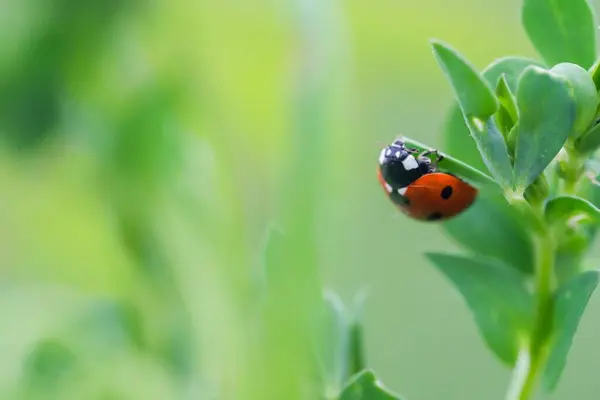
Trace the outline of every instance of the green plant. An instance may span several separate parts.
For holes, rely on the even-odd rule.
[[[581,316],[600,278],[599,271],[586,269],[584,259],[600,224],[600,200],[594,156],[600,145],[599,105],[600,59],[596,62],[594,14],[585,0],[565,1],[525,0],[522,9],[522,23],[543,61],[514,56],[497,59],[480,73],[455,49],[439,40],[432,40],[433,54],[455,92],[457,103],[451,110],[445,129],[448,150],[462,160],[447,154],[440,164],[441,169],[455,173],[479,186],[480,193],[475,204],[462,215],[443,224],[443,229],[469,252],[466,256],[431,252],[426,255],[433,265],[454,284],[471,310],[483,339],[498,359],[514,371],[506,396],[507,400],[531,400],[540,378],[546,391],[552,391],[558,383]],[[321,380],[319,386],[328,399],[399,399],[380,385],[374,374],[365,364],[361,341],[360,321],[348,312],[333,293],[326,296],[326,327],[317,356]],[[408,146],[424,150],[430,147],[410,138],[404,138]]]
[[[515,372],[506,396],[507,400],[531,399],[540,378],[546,391],[552,391],[558,383],[581,316],[599,279],[598,271],[585,269],[584,259],[600,224],[594,155],[600,144],[599,112],[600,62],[593,63],[596,57],[595,22],[593,11],[585,0],[565,1],[525,0],[522,9],[522,23],[543,62],[510,55],[496,60],[480,73],[455,49],[441,41],[432,40],[433,54],[455,92],[457,103],[451,111],[445,130],[448,151],[461,156],[463,162],[448,156],[441,166],[479,184],[482,191],[475,205],[463,215],[443,225],[444,230],[468,251],[468,255],[428,253],[427,257],[457,288],[472,311],[481,334],[496,357]],[[407,138],[409,145],[420,148],[429,147]]]

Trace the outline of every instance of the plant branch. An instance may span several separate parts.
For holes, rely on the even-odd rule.
[[[522,344],[513,372],[510,386],[506,396],[506,400],[527,400],[532,399],[539,376],[543,370],[548,356],[548,347],[547,342],[552,329],[553,305],[552,295],[554,288],[554,280],[553,276],[555,247],[553,239],[540,212],[521,201],[513,198],[513,202],[524,212],[529,213],[529,218],[537,221],[536,228],[532,238],[535,250],[535,319],[528,340]]]

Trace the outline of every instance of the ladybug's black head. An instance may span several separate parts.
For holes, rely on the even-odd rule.
[[[383,179],[394,189],[404,188],[421,176],[429,172],[431,161],[428,157],[418,157],[418,150],[406,148],[402,141],[398,139],[381,151],[379,158],[379,164]]]

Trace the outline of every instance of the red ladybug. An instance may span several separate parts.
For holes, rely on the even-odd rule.
[[[377,174],[380,183],[386,193],[398,208],[409,216],[418,220],[429,221],[437,221],[452,218],[467,209],[475,200],[478,193],[477,189],[454,175],[438,171],[437,163],[444,158],[435,150],[431,150],[420,153],[418,149],[407,148],[402,140],[398,139],[382,150],[380,154]],[[436,159],[433,163],[428,156],[435,153]]]

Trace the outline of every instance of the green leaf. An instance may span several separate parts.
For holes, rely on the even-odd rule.
[[[325,307],[323,309],[324,313],[322,323],[320,327],[321,336],[317,342],[317,352],[316,357],[320,372],[321,385],[325,388],[325,393],[338,393],[340,389],[345,383],[348,377],[349,359],[347,350],[349,346],[349,323],[346,310],[342,301],[334,291],[330,290],[326,290],[324,294]]]
[[[522,337],[526,336],[533,318],[533,300],[531,294],[527,291],[526,282],[524,276],[514,269],[489,261],[478,260],[460,256],[436,253],[426,253],[427,258],[454,284],[471,310],[480,331],[489,348],[494,352],[501,361],[512,367],[515,362]]]
[[[398,395],[394,394],[384,387],[382,383],[378,381],[373,371],[368,369],[355,375],[346,386],[338,398],[340,400],[402,400]]]
[[[524,0],[521,15],[522,23],[529,38],[534,45],[538,52],[549,65],[553,65],[563,62],[570,62],[578,64],[588,69],[596,59],[596,27],[595,17],[591,8],[586,0]]]
[[[490,117],[485,121],[474,118],[465,120],[471,133],[476,140],[478,149],[484,162],[495,179],[498,184],[505,189],[509,189],[512,185],[513,168],[512,167],[507,145],[504,136],[498,128],[494,118]]]
[[[592,153],[597,150],[600,146],[600,123],[597,121],[590,129],[578,138],[576,139],[575,144],[575,149],[583,155],[586,155]]]
[[[576,196],[566,195],[558,196],[552,199],[546,204],[545,211],[546,219],[551,222],[560,219],[564,219],[576,214],[584,214],[590,217],[595,223],[600,224],[600,209],[595,206],[594,204],[587,200]]]
[[[574,128],[573,135],[578,136],[586,131],[592,123],[598,107],[599,101],[597,91],[593,80],[590,74],[580,66],[572,63],[561,63],[550,69],[550,72],[566,79],[571,89],[576,105],[576,120],[574,124]]]
[[[460,177],[478,184],[487,185],[495,184],[495,181],[491,177],[477,169],[445,153],[438,151],[438,153],[444,157],[438,164],[441,170],[444,170],[455,174]],[[424,151],[429,150],[433,149],[417,141],[410,138],[404,137],[402,139],[407,146]]]
[[[480,75],[471,64],[454,49],[446,44],[436,40],[431,40],[433,51],[439,65],[452,85],[462,110],[466,117],[475,117],[484,120],[493,115],[498,109],[498,103],[491,87]]]
[[[594,64],[589,70],[589,72],[595,85],[598,91],[599,89],[600,91],[600,58],[598,58]]]
[[[478,149],[485,164],[498,184],[505,189],[511,186],[513,172],[504,137],[497,127],[493,116],[499,108],[498,101],[489,84],[458,52],[445,44],[437,41],[432,41],[433,50],[438,63],[452,85],[466,124],[477,145]]]
[[[533,256],[532,245],[527,231],[518,214],[507,202],[500,190],[482,190],[471,207],[457,217],[444,222],[442,226],[445,232],[465,248],[476,254],[487,257],[493,258],[524,273],[529,274],[533,273]]]
[[[518,193],[522,193],[544,170],[564,145],[572,130],[575,122],[576,105],[571,95],[567,80],[551,72],[535,66],[530,66],[524,71],[519,80],[517,91],[517,102],[520,118],[518,124],[519,133],[516,140],[514,170],[514,190]]]
[[[515,96],[513,95],[506,79],[506,75],[502,74],[498,80],[496,88],[496,95],[500,104],[500,108],[495,116],[497,124],[500,128],[505,137],[518,120],[518,114]]]
[[[445,147],[449,153],[460,156],[463,161],[480,170],[486,172],[487,168],[482,159],[476,144],[470,135],[469,129],[466,125],[463,115],[458,105],[454,104],[449,112],[447,120],[444,125],[445,139]],[[508,56],[496,60],[483,70],[482,75],[490,85],[495,85],[503,74],[509,87],[512,93],[516,92],[518,79],[522,71],[527,67],[531,65],[544,66],[536,61],[531,59],[517,56]]]
[[[349,343],[348,352],[349,366],[348,371],[349,375],[353,375],[361,371],[366,368],[366,361],[364,344],[363,339],[362,308],[365,297],[362,292],[355,300],[355,304],[349,326]]]
[[[600,277],[599,271],[595,270],[590,270],[582,273],[572,279],[560,287],[555,296],[554,328],[555,330],[552,343],[552,349],[544,373],[542,381],[544,386],[547,391],[552,391],[556,386],[564,369],[569,352],[581,318],[590,298],[598,284]]]

